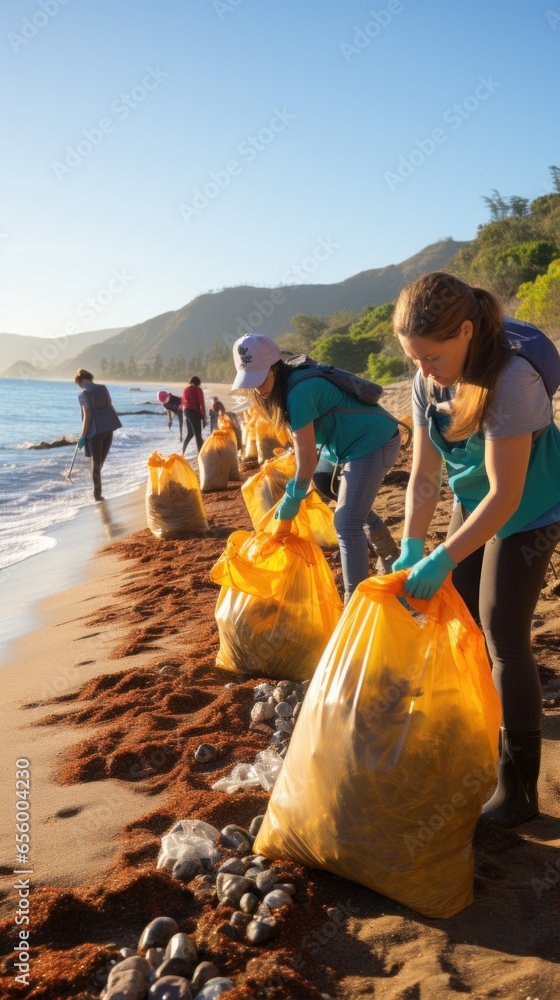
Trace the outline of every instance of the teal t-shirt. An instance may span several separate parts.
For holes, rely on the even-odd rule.
[[[302,376],[295,371],[288,376],[287,409],[292,430],[297,431],[313,421],[317,445],[322,448],[322,455],[336,464],[342,464],[361,457],[377,449],[387,442],[397,432],[397,424],[378,407],[360,403],[353,397],[325,378],[319,376],[301,380]],[[336,407],[348,408],[356,412],[335,412]]]

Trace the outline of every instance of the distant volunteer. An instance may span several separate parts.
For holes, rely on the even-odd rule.
[[[202,429],[206,422],[206,413],[204,396],[200,378],[196,375],[191,377],[190,381],[183,391],[181,404],[187,425],[187,434],[183,446],[183,455],[189,443],[195,437],[198,452],[201,448],[203,443],[202,436]]]
[[[219,425],[219,417],[224,416],[226,412],[224,404],[219,399],[217,396],[213,396],[211,400],[211,404],[209,408],[210,418],[210,429],[212,433]]]
[[[96,501],[102,501],[101,471],[110,449],[114,430],[123,426],[112,404],[107,386],[94,383],[94,375],[80,367],[74,378],[74,382],[81,390],[78,399],[82,408],[82,428],[77,448],[84,448],[84,454],[92,459],[93,494]]]
[[[181,397],[173,394],[165,390],[160,390],[157,394],[157,399],[166,410],[168,415],[168,429],[172,427],[173,418],[176,414],[178,420],[180,436],[180,441],[183,442],[183,414]]]
[[[560,433],[553,422],[550,396],[536,368],[512,348],[503,329],[503,316],[497,299],[488,291],[470,286],[450,275],[438,272],[424,276],[400,292],[393,319],[395,332],[405,353],[419,369],[413,382],[414,446],[412,471],[407,492],[405,525],[401,553],[393,569],[412,568],[404,588],[412,597],[429,599],[441,586],[449,573],[472,614],[482,625],[503,710],[497,791],[483,809],[485,819],[505,827],[513,827],[538,813],[537,782],[540,768],[542,699],[539,675],[531,650],[530,631],[532,616],[560,530]],[[445,542],[424,557],[424,541],[439,498],[443,458],[456,502]]]
[[[280,348],[270,339],[262,335],[248,334],[234,343],[233,354],[237,374],[231,390],[253,390],[252,396],[276,426],[287,425],[292,431],[296,461],[296,476],[290,480],[276,513],[277,519],[288,521],[297,515],[301,501],[305,496],[318,464],[318,451],[331,462],[343,466],[334,520],[339,541],[346,602],[360,582],[368,577],[368,544],[364,528],[368,524],[374,545],[389,567],[398,550],[385,524],[371,508],[383,479],[396,460],[400,450],[400,438],[395,421],[375,406],[363,404],[322,376],[307,378],[299,384],[303,374],[282,360]],[[344,407],[355,412],[341,412]]]

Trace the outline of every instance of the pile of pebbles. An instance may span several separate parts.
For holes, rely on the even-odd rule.
[[[190,887],[197,903],[216,902],[218,911],[233,908],[233,913],[216,926],[216,933],[233,941],[255,946],[267,943],[278,933],[275,912],[294,903],[295,885],[281,881],[272,863],[264,856],[251,854],[254,840],[265,816],[260,814],[253,819],[248,829],[232,824],[227,825],[219,834],[217,845],[229,851],[232,856],[214,863],[210,858],[186,858],[173,862],[172,874]],[[185,933],[180,931],[174,919],[161,915],[150,922],[141,933],[136,953],[130,948],[121,949],[121,960],[115,960],[106,985],[100,996],[105,1000],[211,1000],[234,988],[234,983],[208,961],[200,962],[195,942]]]
[[[277,748],[280,756],[285,757],[295,725],[298,716],[301,710],[304,698],[310,684],[310,679],[300,683],[282,679],[277,684],[265,683],[257,685],[254,690],[255,703],[251,711],[251,728],[263,732],[267,729],[272,731],[270,738],[271,744]]]
[[[171,917],[161,916],[151,921],[143,930],[137,946],[137,952],[130,948],[120,949],[121,959],[113,961],[106,985],[100,995],[105,1000],[212,1000],[235,987],[230,979],[221,975],[217,967],[208,961],[200,962],[195,942],[186,933],[180,932],[176,921]]]

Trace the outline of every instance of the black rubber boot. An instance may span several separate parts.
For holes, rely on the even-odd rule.
[[[368,537],[368,546],[377,558],[376,569],[377,575],[382,575],[392,573],[392,564],[400,555],[399,549],[390,532],[386,525],[383,525],[379,528],[373,531],[367,526],[366,537]]]
[[[539,814],[537,786],[540,766],[541,750],[541,731],[514,731],[501,728],[501,752],[498,767],[498,786],[492,798],[482,807],[482,818],[497,825],[507,828],[512,828]]]

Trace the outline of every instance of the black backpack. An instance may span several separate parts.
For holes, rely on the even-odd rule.
[[[393,420],[396,425],[406,429],[406,439],[403,446],[407,448],[411,438],[411,429],[396,418],[384,408],[379,405],[379,400],[384,390],[382,386],[361,377],[355,374],[331,365],[321,364],[304,354],[284,359],[286,364],[299,372],[303,372],[297,383],[298,385],[306,379],[316,377],[323,377],[351,396],[363,405],[375,406],[378,412]],[[357,412],[364,413],[362,409],[347,407],[335,407],[334,412]],[[288,394],[295,387],[291,385],[288,389]]]

